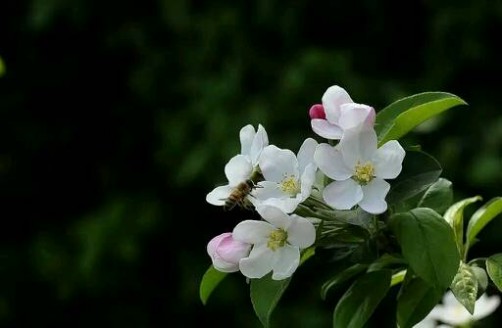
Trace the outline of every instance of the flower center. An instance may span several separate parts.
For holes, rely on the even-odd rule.
[[[281,182],[279,186],[279,187],[283,192],[292,196],[296,195],[297,194],[301,191],[300,182],[294,177],[296,176],[286,176]]]
[[[362,164],[358,161],[355,167],[354,174],[352,178],[356,181],[361,185],[365,185],[369,183],[374,177],[374,167],[372,163],[371,162],[367,162],[363,164]]]
[[[288,236],[287,232],[284,230],[279,228],[271,232],[268,237],[267,247],[274,251],[278,248],[283,247],[286,243]]]

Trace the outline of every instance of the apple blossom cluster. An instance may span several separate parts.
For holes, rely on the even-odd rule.
[[[454,202],[452,182],[441,177],[442,167],[434,157],[421,149],[420,145],[407,145],[405,151],[399,140],[423,122],[447,110],[467,103],[456,95],[444,92],[424,92],[397,100],[377,112],[371,106],[355,103],[343,88],[335,85],[328,88],[322,96],[322,103],[312,105],[309,111],[310,126],[315,138],[305,138],[297,152],[271,144],[264,126],[245,125],[240,131],[240,152],[230,159],[223,169],[228,183],[215,188],[205,196],[208,203],[230,210],[239,207],[251,211],[252,217],[239,222],[234,228],[211,239],[206,248],[212,263],[200,282],[200,299],[204,304],[214,289],[229,273],[240,272],[249,284],[251,301],[256,315],[264,327],[270,327],[271,314],[299,267],[315,255],[319,260],[313,264],[322,275],[313,275],[311,283],[320,279],[320,297],[328,302],[332,290],[346,289],[343,295],[334,302],[333,327],[363,328],[384,298],[394,298],[396,305],[395,325],[401,328],[436,327],[468,327],[492,313],[499,306],[500,298],[493,294],[494,290],[502,291],[502,253],[472,259],[469,252],[479,241],[479,233],[495,218],[502,215],[502,197],[493,197],[467,218],[463,209],[483,199],[478,195]]]
[[[297,154],[288,149],[282,149],[269,143],[268,136],[263,126],[259,125],[256,131],[251,124],[240,129],[241,152],[229,160],[224,169],[229,184],[217,187],[207,195],[206,200],[212,205],[232,207],[237,204],[248,208],[253,207],[260,216],[261,220],[246,220],[237,224],[233,231],[221,234],[210,241],[207,250],[216,269],[223,272],[240,272],[248,278],[261,278],[271,271],[274,281],[290,277],[298,267],[302,250],[314,245],[320,220],[314,216],[304,217],[296,214],[306,210],[315,213],[309,203],[321,203],[326,208],[336,210],[350,210],[357,207],[372,215],[381,214],[387,210],[386,196],[391,186],[386,180],[396,178],[401,172],[405,151],[398,141],[392,139],[379,147],[376,133],[374,129],[375,110],[367,105],[354,103],[346,91],[337,85],[326,90],[322,98],[322,104],[313,105],[309,111],[312,131],[329,142],[319,144],[314,138],[307,138],[302,144]]]

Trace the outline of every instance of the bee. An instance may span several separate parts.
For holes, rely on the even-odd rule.
[[[251,179],[247,180],[242,182],[237,185],[232,191],[228,197],[225,201],[224,208],[226,210],[232,210],[235,206],[239,205],[240,207],[247,208],[250,206],[247,196],[249,196],[253,189],[260,187],[254,183]]]

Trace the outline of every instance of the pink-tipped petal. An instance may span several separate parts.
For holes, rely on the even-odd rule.
[[[324,108],[322,104],[314,104],[309,110],[309,115],[311,119],[326,119],[326,116]]]
[[[208,244],[207,251],[212,260],[214,267],[218,270],[224,272],[234,272],[239,270],[239,261],[243,258],[248,256],[251,248],[251,244],[244,243],[237,241],[232,238],[232,233],[224,233],[213,238]]]
[[[340,117],[338,123],[340,127],[344,130],[358,128],[373,128],[375,117],[375,110],[371,107],[366,105],[360,104],[351,103],[349,104],[342,104],[340,112]]]

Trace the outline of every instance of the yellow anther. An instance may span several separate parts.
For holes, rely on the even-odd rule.
[[[359,162],[358,162],[355,167],[353,178],[355,180],[359,183],[359,184],[364,185],[368,184],[374,177],[374,167],[372,163],[371,162],[367,162],[363,164]]]
[[[300,182],[293,176],[289,176],[284,178],[279,185],[279,187],[283,192],[292,196],[298,194],[301,190]]]
[[[271,232],[268,237],[267,247],[274,251],[279,247],[283,247],[286,243],[288,236],[287,232],[284,230],[279,228]]]

